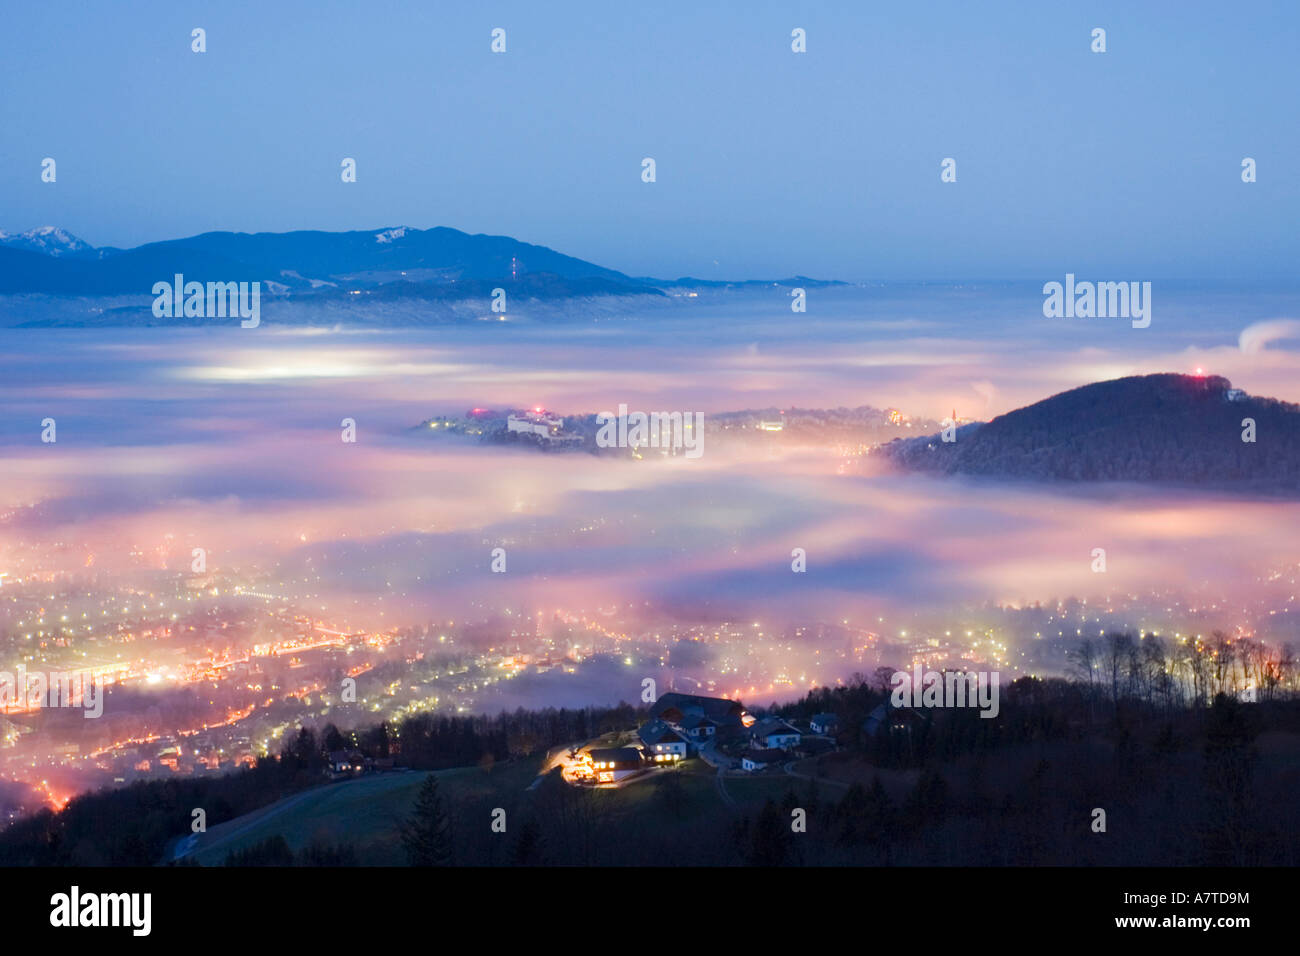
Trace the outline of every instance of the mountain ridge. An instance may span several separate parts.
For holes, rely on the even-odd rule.
[[[548,281],[533,283],[549,298],[588,296],[594,288],[607,295],[662,295],[662,289],[690,283],[711,287],[762,285],[761,279],[729,283],[710,280],[663,280],[634,276],[508,236],[473,234],[442,225],[423,230],[403,225],[341,232],[310,230],[253,233],[218,231],[148,243],[129,249],[97,248],[57,227],[47,226],[14,236],[0,232],[0,294],[41,294],[67,296],[148,294],[154,282],[169,281],[177,272],[197,281],[260,281],[267,292],[303,296],[346,285],[353,289],[387,289],[389,294],[425,296],[430,286],[449,287],[455,282],[510,281],[528,277],[549,277]],[[827,280],[807,280],[810,285],[838,284]],[[801,280],[776,280],[778,286]]]

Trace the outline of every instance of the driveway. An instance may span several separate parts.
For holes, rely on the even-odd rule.
[[[725,776],[727,772],[725,768],[719,766],[715,779],[715,783],[717,791],[720,797],[727,806],[732,808],[736,807],[736,802],[727,791],[725,781]]]
[[[720,770],[726,770],[734,768],[737,763],[734,759],[722,753],[717,749],[715,740],[710,739],[699,746],[699,755],[707,764]]]

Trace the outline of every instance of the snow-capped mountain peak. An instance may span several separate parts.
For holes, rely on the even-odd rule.
[[[93,253],[94,247],[61,228],[53,226],[43,226],[21,233],[13,234],[0,231],[0,245],[49,255],[54,257],[65,256],[81,256]]]

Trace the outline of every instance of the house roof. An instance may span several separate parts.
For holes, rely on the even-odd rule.
[[[751,729],[751,735],[757,737],[765,737],[775,734],[790,734],[801,735],[798,730],[782,719],[773,717],[769,717],[758,722]]]
[[[789,755],[783,751],[767,750],[753,750],[747,749],[741,753],[742,758],[758,764],[767,764],[785,761],[790,759]]]
[[[689,714],[694,713],[707,717],[716,722],[736,723],[746,710],[741,702],[724,698],[718,698],[670,692],[659,697],[651,709],[652,716],[661,717],[671,711],[675,712],[679,720]]]
[[[703,715],[703,713],[692,711],[684,716],[678,723],[684,728],[689,730],[706,725],[716,725],[717,722]]]
[[[916,724],[929,721],[929,715],[910,707],[895,708],[887,701],[873,709],[862,725],[864,732],[870,735],[875,735],[885,728],[891,726],[902,726],[906,724]]]
[[[834,713],[825,712],[816,714],[811,718],[811,722],[819,724],[835,723],[839,722],[838,718]]]
[[[642,757],[641,753],[638,749],[630,747],[612,748],[596,749],[589,752],[593,762],[602,762],[618,764],[640,764]]]
[[[685,739],[662,719],[654,719],[641,727],[638,731],[638,735],[643,742],[648,745],[671,743],[686,743]]]

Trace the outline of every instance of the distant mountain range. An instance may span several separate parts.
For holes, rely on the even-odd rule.
[[[983,423],[967,424],[956,430],[956,441],[943,442],[940,434],[894,441],[880,448],[880,454],[906,470],[943,474],[1051,481],[1094,482],[1115,481],[1207,486],[1216,488],[1300,492],[1300,405],[1247,395],[1221,376],[1193,376],[1168,373],[1117,379],[1073,389]],[[1255,442],[1243,441],[1244,419],[1253,419]]]
[[[62,296],[149,295],[154,282],[171,280],[177,272],[195,281],[260,281],[265,294],[328,298],[383,289],[386,297],[428,297],[441,299],[480,296],[494,284],[514,282],[516,292],[543,299],[605,295],[663,295],[661,289],[679,285],[725,286],[733,283],[636,278],[549,249],[502,236],[472,235],[445,226],[424,230],[402,227],[346,232],[303,231],[259,234],[213,232],[126,249],[96,248],[59,228],[45,227],[16,235],[0,233],[0,294],[38,293]],[[832,284],[803,278],[773,281],[777,284],[814,286]]]

